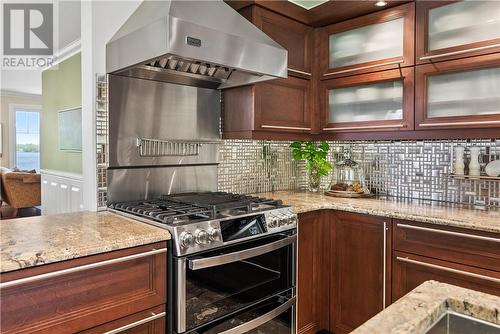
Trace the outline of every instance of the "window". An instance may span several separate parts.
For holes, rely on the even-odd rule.
[[[31,170],[35,169],[38,173],[40,170],[40,108],[37,106],[31,106],[13,105],[11,109],[11,128],[16,130],[12,131],[11,140],[11,166],[23,170]]]

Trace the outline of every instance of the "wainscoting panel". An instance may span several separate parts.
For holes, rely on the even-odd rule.
[[[83,195],[82,191],[83,187],[83,179],[82,175],[61,172],[49,170],[41,170],[41,185],[42,207],[42,214],[50,214],[74,212],[83,210]]]

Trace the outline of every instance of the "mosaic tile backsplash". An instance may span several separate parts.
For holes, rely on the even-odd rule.
[[[500,181],[484,179],[460,179],[449,177],[452,172],[453,146],[460,145],[467,147],[476,146],[481,148],[481,169],[490,161],[500,159],[500,139],[485,139],[483,140],[437,140],[415,141],[339,141],[329,142],[331,147],[329,161],[334,162],[342,159],[344,150],[352,150],[353,159],[362,164],[365,174],[367,185],[373,193],[403,198],[496,206],[500,206]],[[290,142],[275,141],[227,140],[220,147],[219,190],[241,193],[250,193],[283,190],[307,190],[307,174],[303,163],[291,160]],[[332,176],[324,178],[322,187],[326,188]]]

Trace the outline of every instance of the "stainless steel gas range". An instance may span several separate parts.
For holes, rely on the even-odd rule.
[[[174,333],[216,334],[259,333],[287,334],[295,333],[295,265],[297,217],[290,208],[277,201],[256,197],[217,192],[204,192],[162,196],[155,200],[111,203],[110,210],[169,230],[172,234],[173,250],[171,256],[174,285],[169,294],[173,301],[173,311],[170,315]]]
[[[290,208],[278,201],[217,192],[218,145],[221,141],[221,89],[239,86],[287,76],[287,51],[241,16],[221,0],[213,1],[144,1],[106,45],[109,92],[109,166],[107,170],[108,205],[110,210],[169,230],[172,234],[171,249],[168,265],[171,276],[168,290],[170,314],[166,324],[173,324],[168,333],[274,333],[295,333],[295,282],[296,216]]]

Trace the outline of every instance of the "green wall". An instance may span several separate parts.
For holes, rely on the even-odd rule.
[[[81,90],[81,54],[79,53],[56,65],[53,69],[49,69],[42,72],[42,92],[43,110],[41,116],[41,169],[48,170],[53,170],[78,174],[82,174],[82,152],[64,151],[59,149],[58,132],[58,111],[82,106]]]

